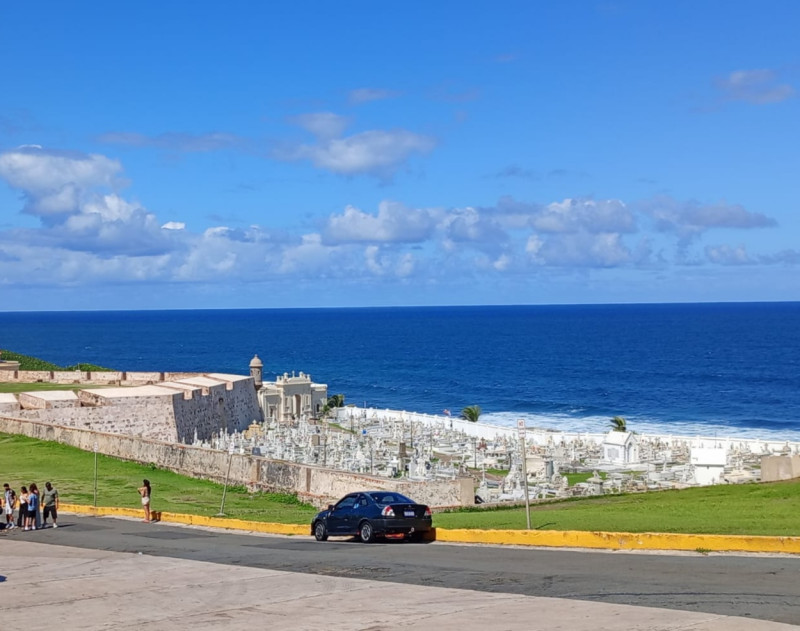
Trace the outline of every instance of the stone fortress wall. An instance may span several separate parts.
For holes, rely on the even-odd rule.
[[[323,506],[354,490],[378,489],[401,492],[435,508],[473,504],[474,490],[471,478],[432,481],[423,483],[377,477],[243,454],[230,455],[225,451],[182,444],[209,440],[213,434],[225,435],[246,430],[252,423],[265,420],[256,392],[262,388],[260,364],[257,360],[248,377],[216,373],[115,372],[64,372],[0,370],[0,382],[68,384],[96,386],[80,390],[39,390],[16,394],[0,393],[0,432],[25,435],[44,440],[54,441],[114,457],[162,467],[185,475],[222,482],[230,465],[230,481],[257,490],[296,493],[300,498],[317,506]],[[301,373],[299,377],[283,375],[264,397],[280,420],[311,414],[326,398],[327,386],[311,383],[310,376]]]
[[[68,426],[175,442],[191,442],[195,439],[208,440],[214,433],[242,431],[255,421],[261,421],[262,417],[252,377],[217,373],[107,372],[0,371],[0,382],[94,385],[98,388],[88,388],[75,392],[70,390],[32,391],[15,394],[0,394],[0,411],[24,418]]]

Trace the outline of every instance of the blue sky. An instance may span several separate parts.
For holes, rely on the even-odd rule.
[[[800,47],[797,43],[798,2],[404,2],[198,2],[3,3],[0,19],[0,310],[281,307],[800,300],[800,221],[796,189],[800,176]]]

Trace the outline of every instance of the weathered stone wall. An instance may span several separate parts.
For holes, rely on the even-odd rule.
[[[287,462],[242,455],[230,456],[224,451],[206,449],[134,436],[107,433],[0,415],[0,432],[24,435],[39,439],[58,442],[91,451],[96,443],[99,453],[127,460],[152,464],[186,475],[223,482],[230,458],[230,483],[245,484],[254,489],[294,493],[318,506],[323,506],[349,492],[374,489],[398,491],[431,506],[453,506],[473,503],[472,480],[468,478],[444,481],[414,482],[384,479]]]
[[[20,408],[19,402],[15,396],[11,393],[0,393],[0,413],[16,413]]]
[[[72,391],[51,391],[45,392],[19,393],[18,398],[21,409],[42,409],[65,408],[74,408],[79,406],[79,401],[77,396]]]
[[[793,479],[800,477],[800,456],[795,455],[793,456],[765,456],[761,458],[761,480],[764,482],[770,482]]]
[[[50,424],[92,430],[114,434],[124,434],[165,441],[177,441],[176,425],[170,397],[150,397],[139,401],[117,406],[83,407],[29,410],[15,411],[14,416]]]
[[[262,421],[262,412],[258,402],[252,378],[218,374],[200,375],[193,373],[113,373],[121,378],[121,383],[138,383],[140,388],[114,388],[78,391],[77,396],[72,393],[42,391],[18,394],[18,406],[3,401],[2,410],[8,413],[23,407],[19,416],[67,426],[178,442],[193,442],[195,437],[206,441],[221,430],[225,432],[243,431],[254,421]],[[90,373],[50,373],[28,371],[22,374],[28,382],[47,375],[50,383],[57,379]],[[172,382],[162,380],[166,376],[174,378]],[[117,385],[116,380],[102,385]],[[177,383],[178,379],[184,379],[187,383]],[[105,376],[112,373],[91,373]],[[160,377],[153,385],[144,385],[153,383],[155,377]],[[83,380],[86,385],[97,385]]]
[[[236,431],[243,431],[254,421],[262,421],[262,413],[258,403],[252,377],[238,381],[211,386],[206,389],[208,394],[201,394],[200,390],[191,391],[191,397],[187,398],[182,394],[176,396],[173,400],[177,436],[180,442],[193,442],[195,430],[199,439],[206,440],[222,429],[229,433]]]
[[[0,382],[29,383],[42,382],[46,383],[100,385],[116,384],[121,385],[145,385],[197,376],[202,373],[172,372],[135,372],[113,371],[36,371],[2,370],[0,374]]]

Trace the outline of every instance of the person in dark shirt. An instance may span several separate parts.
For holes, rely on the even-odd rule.
[[[59,497],[57,489],[53,488],[51,482],[47,481],[45,485],[45,490],[43,493],[42,501],[43,511],[43,528],[47,527],[47,521],[49,516],[52,516],[53,528],[57,528],[57,513]]]

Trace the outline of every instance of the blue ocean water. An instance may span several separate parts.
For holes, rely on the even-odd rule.
[[[473,404],[482,407],[484,420],[508,425],[523,417],[529,425],[579,431],[605,431],[610,416],[623,415],[631,428],[641,432],[800,439],[800,303],[704,304],[386,308],[0,313],[0,346],[64,365],[85,361],[123,370],[190,371],[248,373],[249,360],[257,352],[264,362],[265,380],[292,370],[310,373],[315,381],[328,384],[330,393],[344,393],[347,403],[438,414]]]

